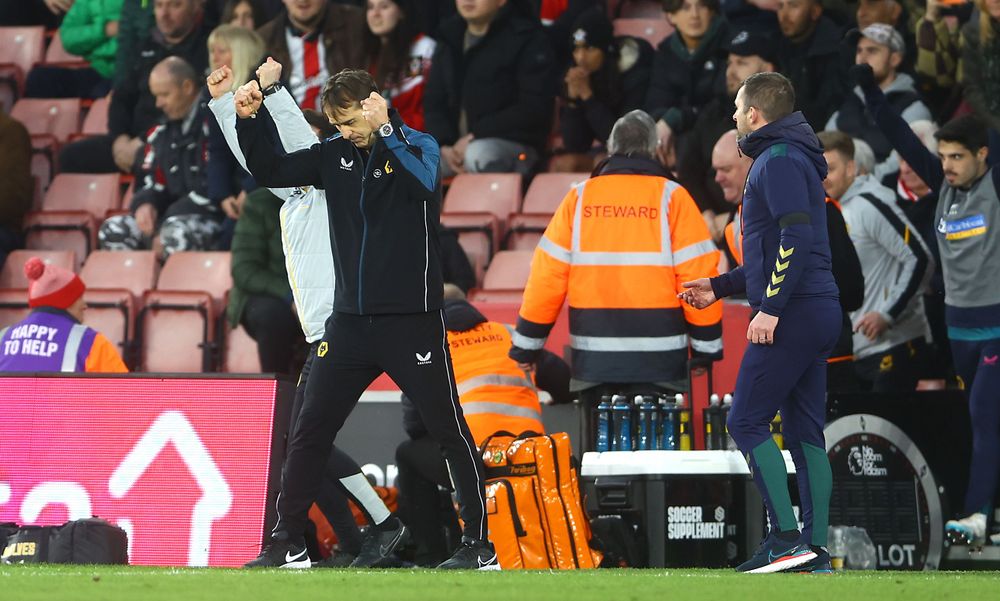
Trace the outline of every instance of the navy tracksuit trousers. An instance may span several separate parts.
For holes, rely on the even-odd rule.
[[[825,419],[827,360],[837,341],[842,327],[843,314],[837,299],[793,299],[787,305],[776,327],[773,345],[749,344],[741,362],[732,406],[727,423],[730,434],[748,461],[756,484],[766,504],[772,530],[796,530],[797,526],[787,486],[787,474],[782,456],[770,433],[770,424],[777,412],[781,413],[784,440],[795,464],[804,525],[801,542],[821,546],[826,544],[832,476],[826,454],[823,430]]]
[[[990,515],[1000,478],[1000,357],[1000,339],[977,341],[952,340],[951,345],[956,371],[962,379],[969,402],[973,446],[968,487],[965,502],[965,515],[980,512]]]

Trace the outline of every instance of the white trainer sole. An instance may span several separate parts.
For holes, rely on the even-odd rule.
[[[745,572],[748,574],[760,574],[775,573],[791,569],[803,565],[818,556],[812,550],[793,556],[788,557],[773,563]]]

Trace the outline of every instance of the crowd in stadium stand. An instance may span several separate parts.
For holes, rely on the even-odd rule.
[[[126,199],[116,210],[96,215],[95,250],[153,250],[161,262],[177,251],[232,251],[233,283],[227,317],[261,339],[260,360],[266,371],[294,371],[291,349],[302,344],[282,260],[278,219],[279,200],[258,186],[235,160],[209,108],[204,75],[224,64],[234,69],[234,89],[254,78],[255,68],[270,56],[283,65],[282,82],[325,137],[320,94],[326,79],[344,68],[366,68],[406,123],[435,137],[441,146],[441,172],[446,185],[466,173],[519,173],[525,188],[536,174],[550,172],[588,173],[606,157],[605,145],[616,118],[643,108],[657,123],[659,161],[691,194],[723,256],[722,271],[738,263],[726,234],[736,216],[747,165],[737,152],[732,119],[734,97],[744,79],[755,72],[779,71],[793,81],[798,107],[817,132],[826,131],[831,174],[826,192],[841,205],[864,275],[865,302],[850,313],[859,378],[842,385],[883,390],[912,390],[920,379],[953,379],[944,308],[944,287],[933,203],[920,202],[937,194],[899,154],[870,111],[863,83],[873,84],[933,153],[937,127],[967,113],[990,129],[990,144],[996,151],[1000,121],[1000,0],[589,0],[10,0],[0,3],[0,28],[44,26],[49,57],[60,44],[63,57],[47,58],[12,76],[0,66],[5,92],[0,101],[0,261],[17,248],[51,248],[25,234],[26,217],[42,208],[51,179],[61,174],[118,174]],[[75,98],[92,112],[107,110],[106,125],[33,150],[33,123],[19,123],[15,103],[36,99]],[[464,290],[480,287],[491,256],[516,238],[514,229],[504,237],[505,215],[484,257],[473,252],[464,230],[441,229],[449,279]],[[867,80],[856,68],[862,62],[872,66]],[[36,169],[43,149],[49,170]]]

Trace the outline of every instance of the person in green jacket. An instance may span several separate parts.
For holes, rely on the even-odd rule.
[[[37,65],[28,73],[25,96],[41,98],[69,98],[73,97],[98,98],[107,95],[111,89],[118,46],[119,24],[124,0],[76,0],[63,19],[59,34],[63,45],[67,52],[79,56],[90,63],[90,67],[72,67]]]
[[[291,290],[289,286],[282,246],[279,211],[283,201],[266,189],[260,188],[248,194],[236,226],[231,248],[233,286],[230,292],[227,316],[231,328],[241,324],[257,343],[262,371],[266,373],[293,373],[292,360],[296,346],[304,343],[302,330],[295,313]]]

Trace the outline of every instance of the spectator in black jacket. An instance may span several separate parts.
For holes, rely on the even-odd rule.
[[[727,44],[729,51],[725,72],[725,91],[718,94],[701,109],[693,126],[677,139],[678,155],[676,170],[679,182],[689,191],[709,223],[709,229],[717,234],[719,229],[712,225],[716,216],[726,216],[731,210],[730,201],[724,195],[712,173],[712,161],[713,147],[722,134],[733,127],[732,114],[736,94],[745,79],[754,73],[775,71],[778,60],[775,45],[770,36],[750,31],[739,31]]]
[[[664,0],[663,7],[667,19],[677,30],[657,46],[650,85],[646,98],[646,110],[656,121],[661,150],[669,146],[671,138],[689,129],[693,124],[699,110],[723,90],[726,55],[725,43],[729,40],[728,27],[719,13],[719,0]]]
[[[780,71],[792,80],[798,107],[814,129],[821,130],[831,115],[842,103],[849,89],[847,71],[849,59],[843,52],[841,30],[829,19],[823,15],[823,7],[820,0],[779,0],[778,17],[782,35],[779,41]]]
[[[208,250],[219,229],[222,217],[219,207],[207,197],[207,178],[209,123],[214,120],[206,106],[200,101],[201,79],[192,66],[179,57],[170,56],[158,63],[150,72],[148,84],[158,109],[162,111],[162,120],[146,137],[141,160],[136,167],[136,191],[131,201],[130,214],[114,216],[104,222],[99,231],[100,248],[114,250],[130,250],[150,248],[166,255],[182,250]]]
[[[465,0],[458,4],[459,14],[442,23],[424,97],[425,122],[428,131],[441,144],[441,170],[444,177],[466,172],[490,172],[529,171],[537,159],[551,130],[555,93],[554,58],[549,42],[537,19],[522,15],[515,5],[505,0]]]
[[[574,24],[571,38],[562,43],[573,48],[573,63],[564,76],[564,87],[559,123],[564,147],[567,153],[554,158],[549,170],[556,171],[592,171],[596,158],[589,153],[595,140],[603,147],[617,118],[626,113],[642,106],[648,85],[653,54],[652,46],[642,39],[629,36],[613,37],[613,28],[603,9],[595,8],[584,13]]]
[[[202,0],[178,0],[173,2],[157,1],[154,6],[156,25],[150,35],[140,47],[139,56],[132,66],[132,71],[114,89],[108,116],[109,134],[87,138],[70,144],[64,148],[60,156],[60,169],[65,172],[102,173],[131,172],[145,135],[156,124],[160,114],[148,84],[151,70],[167,56],[179,56],[198,73],[203,73],[208,66],[207,37],[209,32],[201,26]]]

